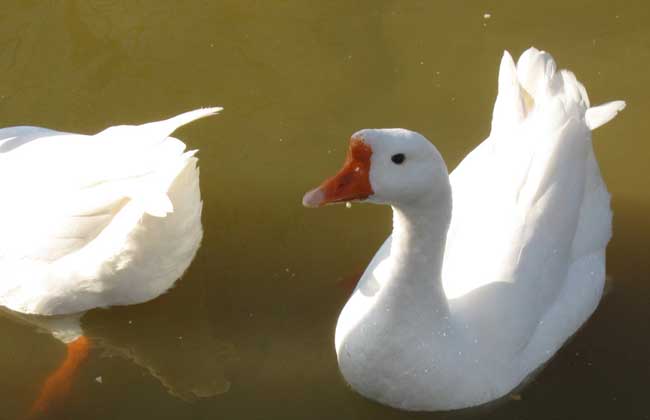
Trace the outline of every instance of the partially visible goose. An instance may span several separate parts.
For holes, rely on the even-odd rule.
[[[558,71],[550,54],[531,48],[521,56],[516,66],[506,51],[500,65],[498,94],[495,105],[490,136],[468,155],[451,175],[436,148],[420,134],[402,129],[366,129],[352,135],[346,163],[339,173],[303,197],[307,207],[358,199],[393,206],[393,231],[370,264],[338,319],[335,342],[340,371],[353,388],[367,397],[397,408],[412,410],[448,410],[479,405],[506,395],[551,357],[594,311],[602,294],[605,277],[605,249],[611,235],[610,196],[601,177],[591,142],[591,131],[612,119],[625,105],[622,100],[591,108],[585,89],[568,70]]]
[[[176,129],[195,120],[218,113],[222,108],[207,108],[187,112],[166,120],[135,126],[114,126],[92,136],[59,132],[44,128],[23,126],[0,129],[0,305],[22,314],[27,323],[40,325],[68,346],[66,357],[44,382],[39,395],[30,410],[31,417],[55,412],[63,406],[75,374],[88,355],[90,345],[81,328],[80,319],[84,312],[93,308],[140,303],[153,299],[168,290],[189,266],[199,247],[202,236],[201,213],[202,208],[196,150],[187,151],[184,142],[170,136]]]
[[[72,314],[98,307],[133,304],[153,299],[169,289],[188,267],[199,246],[202,236],[199,176],[195,151],[187,151],[184,142],[169,136],[179,127],[200,118],[218,113],[222,108],[208,108],[191,111],[166,120],[135,126],[114,126],[92,136],[59,132],[39,127],[13,127],[0,130],[0,305],[21,313],[44,315]]]

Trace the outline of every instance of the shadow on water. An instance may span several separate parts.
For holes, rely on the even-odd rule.
[[[231,385],[226,373],[227,368],[237,361],[235,349],[233,345],[217,336],[203,314],[205,303],[200,301],[185,301],[181,284],[177,289],[151,302],[133,307],[112,308],[104,313],[89,314],[86,333],[97,344],[101,357],[119,357],[131,361],[157,379],[170,395],[188,401],[212,397],[227,392]],[[167,310],[174,307],[183,307],[188,309],[184,313],[174,310]]]

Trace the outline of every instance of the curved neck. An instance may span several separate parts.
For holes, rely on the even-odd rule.
[[[444,191],[433,197],[424,197],[420,200],[403,205],[393,205],[393,229],[390,256],[395,268],[391,291],[388,295],[400,312],[412,322],[419,320],[432,323],[432,318],[448,319],[449,310],[441,279],[441,272],[447,233],[451,217],[451,191]],[[422,312],[422,308],[431,308],[431,311]],[[417,304],[422,301],[427,304]]]

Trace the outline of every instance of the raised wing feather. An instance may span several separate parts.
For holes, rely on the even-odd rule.
[[[557,71],[551,55],[530,48],[522,55],[516,67],[507,51],[502,61],[499,78],[499,93],[496,100],[490,137],[474,150],[451,175],[453,199],[453,215],[448,235],[443,268],[443,281],[446,293],[465,313],[468,321],[479,325],[484,323],[492,340],[508,340],[504,347],[524,346],[540,320],[564,287],[570,265],[576,257],[605,247],[610,236],[611,214],[607,190],[602,181],[592,150],[590,128],[585,119],[590,104],[585,89],[569,71]],[[601,122],[613,118],[620,104],[592,114],[592,121]],[[481,287],[480,302],[471,293]],[[501,325],[502,335],[490,327]],[[514,317],[517,312],[527,316]],[[492,294],[486,288],[496,290]]]

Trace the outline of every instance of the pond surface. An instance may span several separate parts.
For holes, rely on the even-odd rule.
[[[624,98],[629,107],[613,122],[596,131],[593,139],[604,177],[613,195],[614,237],[608,249],[608,272],[614,284],[591,319],[518,397],[480,409],[452,414],[459,418],[520,419],[648,419],[647,395],[650,378],[650,194],[649,190],[650,126],[650,9],[646,2],[571,1],[466,3],[422,1],[148,1],[114,0],[44,1],[4,0],[0,8],[0,125],[28,124],[92,134],[110,125],[153,121],[201,106],[224,105],[222,115],[195,123],[176,133],[192,148],[199,148],[205,241],[188,272],[171,292],[145,305],[90,311],[82,322],[93,347],[73,382],[62,411],[51,417],[66,419],[436,419],[449,418],[447,413],[404,413],[369,402],[350,390],[339,376],[333,345],[335,322],[351,286],[390,230],[390,209],[369,205],[337,206],[314,211],[301,207],[302,194],[341,166],[348,137],[359,128],[399,126],[418,130],[435,143],[451,169],[488,134],[499,60],[505,48],[517,56],[530,45],[552,52],[561,67],[571,68],[586,85],[593,104]],[[55,339],[11,318],[0,318],[0,420],[21,419],[38,394],[42,381],[63,359],[66,348]]]

